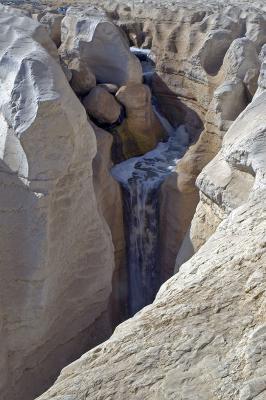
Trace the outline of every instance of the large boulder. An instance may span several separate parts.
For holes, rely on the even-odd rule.
[[[56,47],[43,26],[29,18],[0,7],[0,79],[1,83],[0,114],[0,248],[1,296],[0,311],[1,315],[0,334],[1,347],[0,368],[0,384],[1,400],[30,400],[47,388],[61,368],[91,346],[106,338],[113,329],[107,312],[111,293],[114,264],[114,252],[110,231],[103,216],[98,210],[92,174],[92,160],[97,152],[95,136],[84,109],[70,87],[55,55]]]
[[[139,84],[129,84],[120,88],[116,95],[117,100],[125,107],[126,113],[126,118],[122,124],[117,130],[122,140],[123,152],[125,158],[129,158],[133,156],[143,154],[154,148],[160,139],[162,139],[164,134],[164,130],[161,124],[153,110],[151,100],[151,91],[147,85]]]
[[[121,112],[121,108],[120,104],[116,101],[115,97],[102,87],[97,86],[93,89],[90,92],[83,100],[83,104],[85,108],[89,115],[95,119],[98,123],[103,124],[111,124],[115,123],[118,119]]]
[[[130,51],[129,46],[122,32],[111,21],[103,12],[93,8],[82,9],[77,7],[70,7],[67,11],[66,15],[62,22],[62,43],[60,50],[61,57],[68,63],[74,58],[78,57],[81,61],[86,63],[94,74],[99,83],[113,83],[119,86],[127,84],[130,82],[139,83],[142,81],[142,69],[139,61]]]

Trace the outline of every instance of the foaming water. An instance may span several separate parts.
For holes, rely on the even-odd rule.
[[[163,124],[168,132],[169,137],[167,142],[160,142],[155,149],[142,156],[132,158],[114,166],[111,171],[112,175],[121,185],[123,189],[125,223],[126,227],[127,251],[127,258],[129,289],[129,310],[131,316],[142,308],[153,301],[160,285],[159,245],[160,241],[159,234],[159,190],[162,183],[168,175],[174,171],[178,162],[183,156],[188,145],[189,137],[184,126],[180,126],[175,131],[168,122],[161,116],[157,114]]]

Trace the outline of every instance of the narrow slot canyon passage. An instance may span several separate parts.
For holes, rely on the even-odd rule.
[[[126,243],[126,262],[128,285],[128,312],[130,317],[153,301],[163,281],[160,259],[160,250],[162,246],[160,234],[160,189],[162,184],[169,175],[175,171],[178,161],[184,156],[189,144],[189,134],[184,125],[180,125],[176,128],[160,113],[157,107],[157,100],[154,96],[152,100],[154,113],[160,122],[165,132],[165,138],[159,142],[155,148],[141,156],[130,158],[115,165],[111,170],[111,174],[120,185],[122,189],[124,216],[124,227]],[[154,64],[149,57],[150,51],[132,47],[130,51],[138,57],[142,65],[144,81],[148,84],[155,70]]]
[[[160,214],[159,193],[161,185],[169,174],[175,170],[178,160],[182,158],[188,146],[188,134],[184,126],[181,126],[176,129],[172,129],[166,142],[160,142],[155,149],[142,156],[133,158],[120,163],[114,166],[111,171],[112,175],[121,185],[123,189],[124,213],[125,227],[127,250],[127,259],[126,259],[128,275],[129,299],[129,314],[133,315],[142,308],[153,301],[156,294],[161,284],[161,270],[159,261],[160,241],[160,226],[159,228]]]

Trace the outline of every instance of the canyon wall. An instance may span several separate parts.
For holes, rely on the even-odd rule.
[[[0,230],[1,312],[0,337],[1,343],[0,376],[1,400],[32,399],[50,385],[62,367],[89,348],[103,340],[112,333],[113,323],[110,313],[110,298],[113,292],[112,283],[114,279],[115,260],[122,262],[121,238],[119,220],[116,221],[118,233],[113,232],[117,249],[115,254],[110,230],[106,221],[110,213],[104,199],[110,195],[110,201],[120,201],[119,189],[108,180],[96,159],[92,169],[92,161],[96,154],[96,142],[94,129],[88,121],[85,110],[70,87],[60,66],[56,48],[44,27],[17,10],[0,7],[0,85],[1,89],[0,108],[0,205],[1,225]],[[117,219],[121,218],[119,206],[117,210]],[[98,181],[105,187],[98,188]],[[93,179],[93,168],[96,173]]]
[[[129,320],[120,325],[110,339],[84,355],[78,360],[64,369],[54,386],[38,400],[67,399],[75,400],[86,399],[185,399],[201,399],[264,400],[266,391],[266,378],[265,371],[266,361],[264,348],[266,339],[265,302],[266,254],[265,250],[266,218],[266,120],[265,62],[263,63],[259,81],[260,87],[253,100],[231,126],[224,137],[221,149],[216,157],[204,168],[197,181],[200,190],[201,202],[206,196],[209,200],[199,205],[195,218],[202,214],[213,224],[213,234],[209,237],[209,228],[201,242],[201,246],[194,256],[180,268],[178,273],[162,286],[153,304],[145,308]]]
[[[190,225],[199,200],[199,193],[195,181],[202,168],[215,157],[221,147],[223,136],[232,123],[251,101],[257,88],[257,81],[260,67],[259,52],[266,38],[265,5],[257,3],[251,5],[244,1],[240,5],[236,2],[232,1],[227,5],[218,1],[210,1],[203,5],[197,1],[186,2],[179,1],[171,3],[167,2],[115,2],[101,1],[102,6],[115,22],[127,35],[132,45],[151,51],[150,56],[155,64],[155,73],[149,79],[153,94],[156,98],[160,110],[175,127],[181,123],[185,125],[190,134],[191,146],[186,155],[177,163],[176,172],[170,175],[163,184],[160,195],[160,234],[162,238],[160,249],[160,259],[163,282],[173,274],[175,260],[184,238],[191,236]],[[182,250],[179,259],[179,266],[199,247],[190,239],[191,244],[189,252]],[[188,248],[186,239],[185,247]]]

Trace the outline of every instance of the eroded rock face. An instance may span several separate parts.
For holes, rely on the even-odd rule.
[[[185,123],[188,130],[193,144],[182,161],[178,163],[176,170],[163,184],[161,194],[161,236],[168,238],[161,250],[161,262],[165,269],[164,275],[168,278],[172,274],[176,256],[184,237],[188,232],[199,198],[198,190],[195,184],[196,178],[203,168],[219,151],[224,134],[251,100],[257,88],[257,81],[260,65],[258,54],[264,42],[265,6],[262,2],[250,5],[245,1],[231,1],[229,6],[219,1],[210,1],[203,5],[198,1],[154,2],[145,0],[141,2],[135,1],[134,4],[102,1],[103,6],[113,18],[116,24],[126,32],[132,45],[150,49],[152,58],[156,65],[156,73],[150,78],[152,90],[158,100],[160,110],[174,126]],[[180,205],[187,203],[186,212],[180,211]]]
[[[94,345],[108,336],[112,330],[110,318],[107,312],[111,295],[114,264],[114,250],[109,228],[98,208],[95,195],[92,174],[92,160],[96,153],[96,142],[93,129],[89,123],[84,109],[70,87],[60,66],[56,51],[56,47],[43,26],[29,18],[16,14],[11,10],[1,8],[0,19],[0,72],[1,90],[0,107],[1,111],[0,124],[0,190],[1,238],[0,242],[1,298],[1,319],[0,338],[1,342],[0,375],[1,400],[31,399],[45,389],[63,366],[90,346]]]
[[[163,262],[166,270],[166,275],[171,276],[171,267],[180,246],[194,214],[199,198],[195,181],[204,166],[215,157],[221,146],[222,139],[225,133],[237,117],[245,108],[256,91],[260,65],[255,43],[244,37],[233,40],[224,57],[222,64],[215,77],[208,74],[209,90],[212,94],[212,98],[207,101],[206,97],[198,98],[196,103],[188,105],[199,113],[200,118],[204,123],[204,128],[198,140],[189,150],[182,160],[177,164],[176,173],[164,183],[162,191],[162,199],[166,210],[171,209],[171,213],[167,216],[165,211],[161,218],[170,224],[162,224],[162,237],[169,236],[169,243],[162,253]],[[190,235],[190,242],[193,242],[192,236],[197,236],[202,234],[203,225],[196,222],[198,232],[188,233],[186,239],[185,248],[188,248],[188,236]],[[185,213],[180,212],[180,207],[184,199],[188,206]],[[181,251],[179,266],[184,260]],[[195,242],[190,249],[198,249]],[[206,113],[204,110],[209,100],[209,104]],[[205,223],[205,219],[200,218],[201,222]],[[197,87],[194,91],[197,95]],[[190,84],[194,85],[193,79]],[[204,38],[208,40],[208,35]],[[192,123],[188,121],[188,126]],[[199,112],[200,105],[202,108]]]
[[[266,383],[265,371],[266,361],[264,349],[266,327],[265,322],[265,272],[266,254],[265,250],[266,216],[266,146],[265,89],[253,101],[238,118],[224,137],[222,148],[216,159],[204,169],[198,180],[199,186],[216,206],[227,211],[220,219],[221,223],[214,233],[188,262],[183,265],[177,274],[162,286],[154,303],[117,328],[111,339],[87,353],[77,361],[64,369],[54,386],[38,399],[42,400],[68,398],[72,400],[107,398],[111,396],[118,399],[196,399],[230,399],[239,400],[255,398],[261,400],[265,397]],[[232,196],[235,186],[240,188],[244,181],[242,174],[248,174],[244,197],[236,193]],[[210,167],[213,163],[223,172],[222,177],[212,169],[210,175]],[[228,181],[228,173],[218,162],[225,164],[233,177]],[[221,186],[227,182],[226,187]]]
[[[119,86],[124,85],[130,82],[137,83],[141,83],[142,79],[142,73],[141,66],[138,59],[130,52],[128,44],[125,37],[106,15],[103,11],[91,8],[84,9],[76,7],[69,7],[66,17],[62,20],[62,45],[60,48],[60,55],[68,64],[73,58],[77,57],[83,62],[87,64],[96,77],[98,83],[113,83]]]

